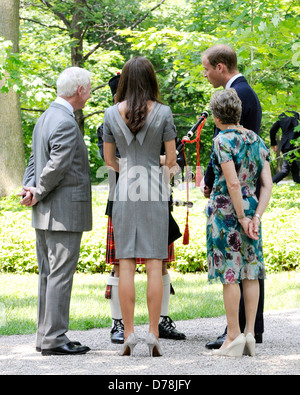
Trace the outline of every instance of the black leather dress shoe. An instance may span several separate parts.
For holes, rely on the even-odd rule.
[[[111,338],[111,342],[115,344],[123,344],[124,342],[124,325],[121,319],[114,319],[114,325],[110,333]]]
[[[89,347],[80,345],[76,345],[72,342],[70,342],[60,347],[49,349],[42,349],[42,351],[41,352],[43,356],[56,355],[75,355],[84,354],[91,350],[90,349]]]
[[[186,339],[186,335],[184,333],[180,332],[176,329],[176,325],[172,319],[168,316],[162,316],[162,320],[159,324],[159,338],[171,339],[176,340],[184,340]]]
[[[215,341],[211,341],[206,344],[205,347],[208,349],[219,349],[222,345],[226,338],[227,334],[225,333],[224,333],[218,337]]]
[[[263,335],[262,333],[259,333],[255,334],[255,336],[256,344],[260,344],[263,343]]]
[[[72,344],[76,345],[81,346],[81,343],[77,341],[71,341]],[[36,347],[36,351],[39,352],[43,351],[42,350],[40,347]]]

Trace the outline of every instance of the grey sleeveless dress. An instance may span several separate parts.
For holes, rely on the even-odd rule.
[[[119,112],[117,104],[107,109],[105,113],[103,125],[103,142],[115,143],[119,151],[121,158],[120,172],[118,181],[110,196],[113,201],[112,217],[116,251],[116,258],[120,259],[131,258],[166,259],[168,254],[168,216],[169,184],[165,183],[160,165],[160,155],[162,142],[173,140],[176,136],[176,131],[171,110],[168,106],[155,102],[142,129],[135,135],[130,131]]]

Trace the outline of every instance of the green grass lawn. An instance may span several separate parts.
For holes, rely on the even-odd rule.
[[[0,200],[0,335],[34,333],[36,328],[37,283],[38,275],[29,272],[36,272],[35,234],[31,226],[31,211],[19,205],[19,197],[13,196]],[[264,253],[268,278],[265,284],[265,310],[276,310],[300,307],[300,186],[296,184],[287,184],[273,187],[272,198],[263,218],[263,235]],[[183,245],[181,239],[175,243],[176,259],[175,271],[171,271],[172,282],[176,293],[171,299],[169,315],[175,320],[185,320],[200,317],[220,316],[224,314],[221,284],[208,285],[205,269],[206,259],[205,218],[203,212],[206,202],[199,190],[194,189],[189,192],[194,205],[189,214],[190,236],[190,245]],[[87,329],[97,327],[107,327],[111,325],[109,301],[105,300],[104,294],[108,273],[99,274],[99,268],[105,270],[106,232],[107,218],[104,213],[107,200],[107,193],[93,193],[93,210],[94,220],[93,231],[85,233],[82,242],[81,256],[78,267],[79,271],[75,274],[70,315],[70,329]],[[137,299],[135,315],[137,325],[149,322],[146,304],[146,274],[136,274]],[[185,227],[186,209],[182,207],[176,207],[173,214],[183,233]],[[174,197],[185,200],[185,191],[175,191]],[[187,271],[199,270],[203,266],[200,272],[182,274]]]
[[[0,335],[25,334],[35,333],[36,328],[36,313],[38,276],[34,274],[0,274]],[[186,320],[201,317],[210,317],[223,315],[224,311],[221,284],[208,285],[206,273],[182,274],[175,272],[170,272],[175,293],[171,298],[169,313],[173,320]],[[109,301],[104,298],[107,274],[86,274],[76,273],[74,279],[70,317],[70,330],[85,330],[97,327],[107,327],[111,325]],[[265,311],[295,308],[300,308],[300,272],[293,271],[269,274],[265,284]],[[135,321],[136,325],[148,323],[148,315],[146,301],[146,274],[136,274],[136,290],[137,298],[135,314]]]

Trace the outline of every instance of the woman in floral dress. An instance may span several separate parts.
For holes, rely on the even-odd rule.
[[[207,242],[208,274],[209,280],[218,279],[223,283],[223,294],[228,328],[227,339],[219,350],[212,351],[216,355],[235,355],[240,356],[245,351],[253,356],[255,351],[254,327],[259,295],[258,279],[265,279],[265,274],[261,230],[261,217],[268,204],[271,195],[272,181],[269,163],[269,150],[257,134],[240,126],[241,102],[234,89],[226,89],[215,93],[212,97],[210,106],[216,126],[221,130],[214,140],[212,157],[215,176],[215,181],[206,210],[207,220]],[[246,326],[243,334],[240,333],[238,316],[240,296],[240,289],[238,283],[242,281],[243,285],[246,314]],[[258,178],[261,182],[260,197],[258,202],[255,192]]]

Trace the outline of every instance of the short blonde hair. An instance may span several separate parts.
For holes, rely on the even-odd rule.
[[[231,88],[216,92],[212,95],[209,107],[213,115],[220,119],[222,124],[235,124],[239,123],[241,117],[242,109],[242,103],[236,92],[234,88]]]

